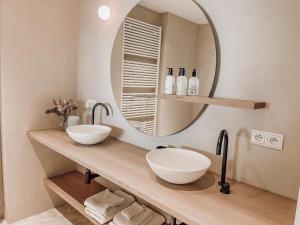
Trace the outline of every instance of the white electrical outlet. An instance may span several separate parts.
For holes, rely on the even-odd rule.
[[[251,143],[254,144],[264,146],[266,143],[266,138],[267,134],[266,134],[267,132],[259,130],[253,129],[252,132],[251,139]]]
[[[268,132],[266,144],[267,147],[278,150],[282,151],[283,149],[284,135],[282,134],[280,134]]]
[[[85,104],[85,108],[90,110],[90,108],[91,110],[96,103],[96,100],[86,100]]]
[[[270,132],[253,129],[252,132],[251,139],[251,143],[254,144],[269,148],[281,151],[283,150],[284,135]]]

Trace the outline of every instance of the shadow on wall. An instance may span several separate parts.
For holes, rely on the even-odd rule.
[[[76,170],[76,164],[72,161],[61,155],[53,151],[39,143],[30,139],[30,141],[38,159],[40,164],[43,169],[44,174],[44,178],[56,176],[69,172]],[[48,191],[50,197],[55,207],[56,206],[61,205],[63,202],[59,197],[51,192]]]
[[[247,176],[249,172],[254,173],[257,180],[260,184],[264,184],[264,181],[260,174],[251,164],[251,162],[246,160],[246,156],[242,163],[240,170],[239,167],[238,162],[241,157],[242,152],[245,156],[251,151],[250,134],[246,129],[240,129],[237,133],[236,138],[234,143],[233,152],[229,151],[229,155],[233,155],[233,157],[228,158],[227,167],[227,176],[231,178],[239,180],[243,182],[247,181]],[[193,148],[189,146],[181,146],[184,148],[193,151],[198,152],[206,156],[210,159],[212,163],[210,171],[215,173],[220,174],[222,166],[223,148],[221,156],[202,150]],[[242,140],[247,140],[246,145],[241,144]],[[239,175],[237,171],[242,171]],[[244,146],[244,149],[241,149],[241,146]]]
[[[258,183],[263,185],[263,187],[265,183],[263,178],[260,174],[260,173],[251,163],[251,161],[247,160],[247,155],[251,150],[251,142],[250,144],[251,134],[245,129],[240,129],[237,133],[237,137],[235,140],[234,151],[234,155],[232,167],[232,177],[234,178],[238,178],[241,182],[245,182],[250,179],[248,178],[247,177],[250,172],[255,174],[254,178],[255,177]],[[242,156],[243,160],[242,159],[243,163],[241,166],[241,168],[239,168],[238,162],[241,157],[240,156],[240,155],[241,151],[246,156]],[[244,145],[245,147],[244,148],[246,149],[241,149],[241,142],[244,137],[247,141],[246,145]],[[237,174],[237,171],[241,171],[240,175]]]
[[[266,188],[264,180],[260,173],[256,168],[252,166],[251,161],[247,161],[247,153],[251,152],[251,144],[248,140],[246,146],[245,143],[243,149],[240,149],[241,139],[245,137],[242,136],[245,136],[247,140],[251,139],[251,134],[244,129],[240,129],[237,134],[237,137],[235,142],[234,153],[234,163],[235,161],[233,175],[236,179],[238,176],[240,181],[244,182],[248,180],[247,176],[250,172],[255,174],[255,179],[256,177],[257,182],[263,186],[263,188]],[[244,153],[246,157],[244,157],[243,164],[240,170],[241,172],[240,178],[237,174],[237,167],[238,167],[237,163],[239,158],[239,155],[240,151]]]
[[[110,125],[109,125],[112,129],[112,131],[110,135],[113,137],[118,139],[123,134],[124,130],[118,127],[117,127]]]
[[[63,174],[68,172],[73,171],[76,169],[75,163],[74,162],[59,154],[53,151],[39,143],[35,141],[31,140],[30,141],[31,143],[39,160],[40,164],[44,170],[45,176],[46,177],[51,177]]]
[[[222,166],[222,155],[220,156],[217,155],[203,150],[193,148],[189,146],[181,146],[185,149],[186,149],[200,153],[208,157],[211,161],[212,162],[211,166],[212,167],[208,170],[215,173],[220,174]],[[234,164],[232,160],[228,159],[227,165],[228,164],[227,170],[228,174],[229,174],[232,167],[231,165]]]

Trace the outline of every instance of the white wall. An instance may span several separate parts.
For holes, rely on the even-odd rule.
[[[52,98],[68,98],[76,95],[76,84],[77,42],[79,2],[75,0],[1,0],[1,121],[4,181],[5,213],[5,218],[8,223],[24,218],[53,207],[53,204],[48,192],[43,183],[44,178],[58,174],[75,168],[75,164],[40,145],[30,142],[27,136],[28,130],[44,129],[56,126],[55,116],[48,116],[43,113],[52,103]]]
[[[179,134],[168,137],[160,138],[149,137],[136,131],[124,120],[116,106],[110,83],[110,56],[115,36],[123,19],[138,0],[81,0],[81,34],[79,48],[78,94],[83,99],[92,98],[111,103],[115,111],[114,116],[105,121],[125,130],[119,138],[137,145],[150,149],[163,144],[185,145],[210,152],[213,156],[219,131],[224,128],[228,129],[230,134],[230,155],[234,161],[231,165],[231,172],[240,180],[256,186],[296,199],[298,191],[300,178],[299,136],[300,130],[300,90],[299,86],[300,80],[300,29],[298,21],[300,20],[300,2],[296,0],[230,0],[226,1],[208,0],[198,0],[208,12],[215,24],[220,40],[222,61],[220,79],[215,95],[221,97],[265,100],[268,104],[267,109],[255,111],[235,109],[214,106],[210,106],[203,116],[192,126]],[[249,144],[249,134],[252,128],[267,130],[286,134],[286,138],[283,152],[272,151]],[[107,22],[100,21],[97,17],[97,7],[103,3],[108,4],[112,10],[112,18]]]

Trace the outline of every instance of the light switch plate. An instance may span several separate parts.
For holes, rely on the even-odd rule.
[[[267,147],[281,151],[283,150],[284,135],[282,134],[280,134],[268,132],[267,139],[266,143]]]
[[[258,145],[265,146],[266,142],[267,132],[259,130],[253,129],[252,132],[251,139],[251,143],[254,144]]]

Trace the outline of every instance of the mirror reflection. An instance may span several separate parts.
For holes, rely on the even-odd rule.
[[[119,30],[114,43],[111,62],[111,78],[114,95],[117,103],[123,115],[132,126],[143,133],[156,136],[167,136],[181,131],[190,125],[199,115],[204,106],[200,104],[189,102],[186,96],[196,97],[209,95],[214,84],[216,67],[216,48],[215,41],[211,26],[202,10],[191,0],[143,0],[128,14]],[[180,102],[176,97],[180,95]]]

